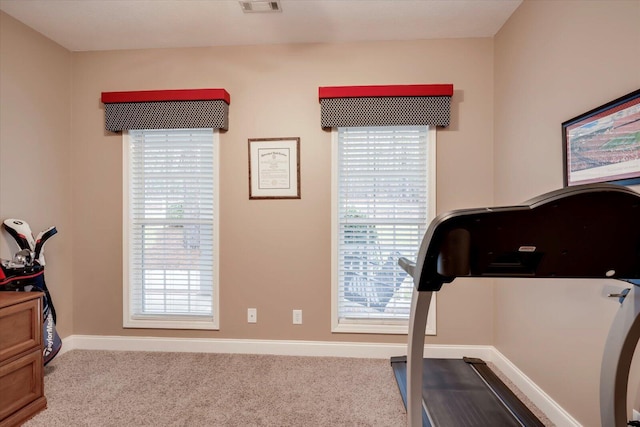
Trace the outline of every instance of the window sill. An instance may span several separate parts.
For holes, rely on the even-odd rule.
[[[187,319],[186,320],[173,318],[168,319],[156,318],[145,318],[143,319],[137,318],[135,319],[125,319],[123,323],[123,328],[155,329],[178,329],[201,330],[219,330],[219,325],[214,320],[210,319],[205,320]]]
[[[332,326],[332,333],[350,333],[369,334],[408,335],[408,323],[405,322],[396,324],[387,324],[367,322],[368,323],[348,322],[345,322]],[[436,335],[436,330],[435,325],[427,324],[425,335]]]

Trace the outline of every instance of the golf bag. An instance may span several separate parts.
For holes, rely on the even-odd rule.
[[[45,365],[51,361],[60,351],[62,343],[55,326],[57,318],[51,296],[46,284],[44,274],[44,264],[43,246],[47,239],[57,233],[56,227],[51,227],[40,233],[35,240],[31,234],[31,230],[26,222],[14,219],[4,220],[4,227],[16,241],[21,250],[17,252],[12,260],[0,260],[0,291],[37,292],[43,292],[43,338],[44,344],[43,353]]]

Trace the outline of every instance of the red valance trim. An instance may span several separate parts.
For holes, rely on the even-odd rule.
[[[431,84],[427,85],[396,85],[374,86],[351,86],[329,87],[319,87],[319,99],[338,98],[386,97],[412,97],[447,96],[451,97],[453,94],[453,84]]]
[[[169,101],[192,101],[215,100],[223,100],[226,104],[230,104],[230,95],[225,89],[182,89],[180,90],[162,90],[140,91],[110,92],[102,92],[101,101],[106,104],[113,103]]]

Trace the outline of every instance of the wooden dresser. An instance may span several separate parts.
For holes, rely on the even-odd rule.
[[[11,427],[20,425],[46,407],[47,402],[44,393],[44,385],[42,319],[42,294],[35,292],[0,292],[0,427]]]

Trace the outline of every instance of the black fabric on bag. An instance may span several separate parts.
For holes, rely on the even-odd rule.
[[[57,318],[55,308],[45,281],[44,274],[44,267],[39,265],[32,265],[34,266],[19,268],[7,268],[0,266],[4,277],[0,282],[0,291],[17,292],[43,292],[43,349],[44,365],[47,365],[58,353],[62,346],[62,342],[57,332],[55,324]]]

